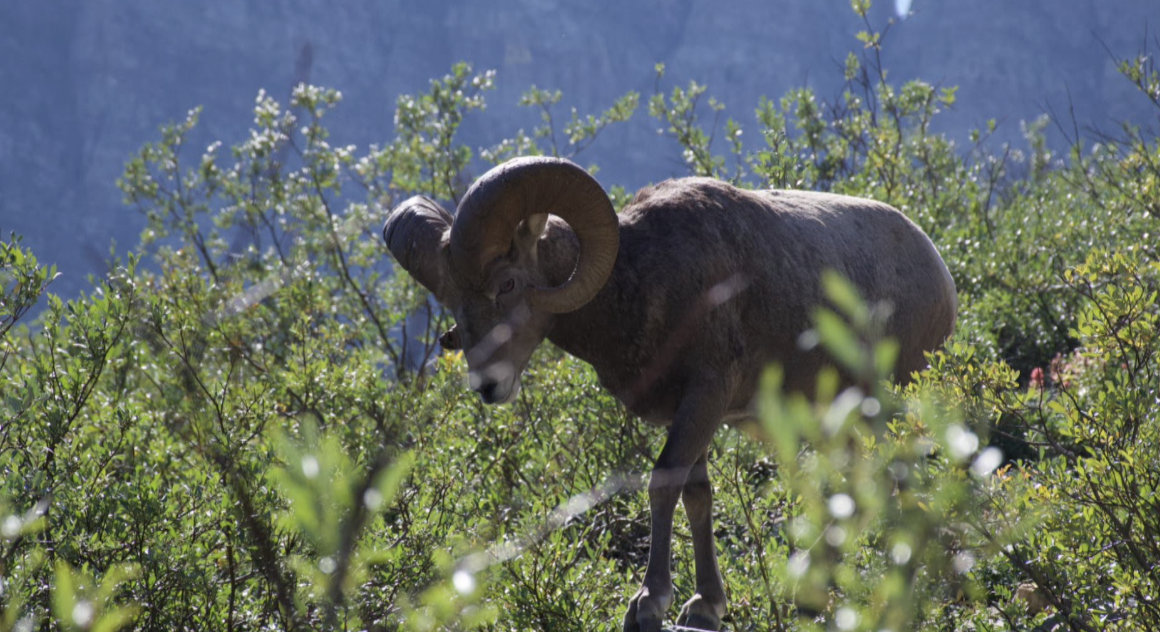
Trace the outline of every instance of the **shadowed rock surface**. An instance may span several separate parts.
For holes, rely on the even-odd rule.
[[[792,87],[809,85],[825,98],[841,92],[841,63],[862,26],[845,0],[803,2],[744,0],[594,0],[590,2],[427,0],[327,3],[299,0],[178,2],[174,0],[14,0],[0,4],[0,229],[19,232],[45,263],[57,263],[64,275],[52,288],[68,296],[86,287],[85,274],[99,272],[113,238],[121,251],[135,244],[144,219],[123,203],[115,184],[125,161],[165,123],[181,119],[194,105],[206,106],[190,159],[214,138],[234,143],[249,128],[254,97],[261,87],[283,100],[298,80],[342,89],[345,103],[329,118],[335,142],[363,146],[391,138],[394,101],[399,94],[417,92],[459,60],[498,70],[496,91],[488,94],[489,109],[468,119],[461,138],[474,147],[490,145],[538,122],[538,113],[514,104],[530,85],[563,90],[562,116],[574,105],[582,114],[599,112],[627,90],[653,93],[655,63],[667,64],[664,91],[695,78],[728,107],[724,113],[753,130],[752,112],[762,94],[776,99]],[[916,0],[912,17],[889,28],[884,63],[896,84],[917,76],[935,84],[960,87],[956,111],[944,114],[942,129],[959,138],[995,117],[1005,139],[1018,139],[1020,121],[1033,119],[1049,108],[1062,115],[1073,107],[1078,123],[1110,129],[1122,118],[1155,127],[1157,115],[1116,71],[1113,57],[1134,56],[1145,44],[1145,25],[1160,26],[1160,4],[1153,0],[1025,0]],[[629,124],[611,129],[580,159],[602,165],[602,181],[635,187],[686,171],[673,142],[656,135],[657,123],[640,110]],[[891,17],[892,2],[877,2],[872,11],[872,25],[881,29]]]

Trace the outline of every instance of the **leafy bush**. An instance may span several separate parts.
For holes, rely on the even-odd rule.
[[[364,149],[332,145],[323,119],[342,99],[336,91],[300,85],[287,106],[260,93],[249,138],[189,157],[188,138],[199,112],[168,128],[128,164],[120,186],[149,222],[140,245],[88,294],[67,302],[44,292],[53,277],[14,236],[0,246],[0,629],[613,629],[647,555],[648,515],[640,484],[659,441],[600,388],[590,368],[547,346],[536,353],[516,404],[491,410],[462,391],[462,357],[440,353],[435,341],[448,319],[407,275],[393,275],[377,232],[387,207],[418,192],[454,203],[470,181],[472,165],[530,153],[576,156],[613,124],[633,117],[641,96],[630,92],[598,116],[556,114],[560,93],[532,87],[520,104],[538,110],[542,124],[475,152],[455,138],[464,117],[481,108],[495,77],[460,63],[423,93],[398,99],[394,140]],[[873,197],[897,205],[931,235],[959,284],[958,332],[907,388],[886,385],[893,347],[877,335],[880,314],[837,280],[828,281],[834,309],[817,314],[816,339],[862,379],[863,388],[838,392],[832,375],[822,377],[816,402],[778,395],[775,369],[762,391],[758,441],[727,431],[713,445],[718,551],[732,604],[727,626],[739,630],[1018,629],[1131,630],[1160,628],[1157,367],[1160,192],[1160,141],[1136,129],[1055,155],[1044,140],[1044,120],[1026,125],[1027,147],[988,147],[991,124],[965,148],[935,131],[939,110],[953,106],[956,91],[919,82],[889,84],[878,55],[887,38],[869,26],[846,63],[847,90],[831,103],[807,89],[758,104],[749,136],[737,119],[718,125],[723,106],[700,84],[665,89],[663,67],[646,107],[694,173],[726,178],[742,186],[812,188]],[[1122,63],[1124,75],[1159,105],[1160,78],[1147,55]],[[691,593],[690,574],[677,573],[677,591]],[[688,568],[692,551],[677,545],[677,563]]]

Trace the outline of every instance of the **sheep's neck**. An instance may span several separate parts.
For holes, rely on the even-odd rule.
[[[631,334],[625,330],[623,318],[618,318],[618,312],[624,310],[622,305],[618,310],[617,297],[622,294],[615,271],[605,286],[588,304],[573,312],[558,315],[548,335],[549,340],[565,351],[594,366],[603,381],[608,381],[611,368],[623,365],[625,359],[618,349],[624,349],[625,338]],[[572,273],[578,258],[579,246],[574,234],[561,222],[552,221],[538,247],[540,260],[549,283],[557,286],[565,283]]]

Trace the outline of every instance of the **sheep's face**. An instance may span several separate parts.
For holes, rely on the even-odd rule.
[[[525,156],[488,170],[463,196],[455,219],[435,201],[420,195],[406,200],[388,214],[382,233],[386,245],[399,264],[432,293],[454,316],[458,327],[441,338],[446,348],[463,348],[468,364],[470,386],[488,403],[509,403],[518,394],[521,374],[536,346],[546,337],[556,314],[575,311],[592,299],[610,276],[616,260],[619,241],[619,224],[611,202],[598,183],[584,169],[563,159]],[[558,233],[559,239],[544,237],[551,213],[571,230]],[[547,244],[543,262],[537,252],[542,236]]]
[[[552,321],[552,314],[533,308],[527,299],[527,288],[542,284],[544,280],[532,261],[513,249],[514,260],[502,260],[494,264],[480,287],[458,287],[457,296],[446,302],[456,321],[456,328],[445,336],[444,345],[462,349],[468,364],[469,387],[478,393],[486,404],[501,404],[513,401],[519,392],[521,375],[536,347],[546,336]]]

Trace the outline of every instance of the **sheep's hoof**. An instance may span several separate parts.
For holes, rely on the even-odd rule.
[[[649,588],[643,587],[631,599],[623,623],[623,632],[661,632],[664,615],[672,598],[650,595]]]
[[[683,607],[677,620],[678,627],[688,628],[700,630],[715,631],[720,630],[722,614],[717,611],[725,608],[711,604],[699,594],[695,594]]]

